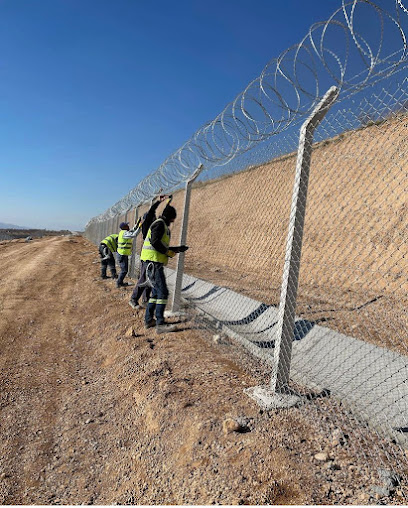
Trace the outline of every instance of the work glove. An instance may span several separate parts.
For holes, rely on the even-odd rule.
[[[186,246],[178,246],[176,247],[171,247],[171,250],[175,252],[176,253],[186,252],[185,251],[189,248]]]
[[[168,250],[167,252],[167,256],[171,258],[173,258],[176,254],[177,253],[173,250]]]

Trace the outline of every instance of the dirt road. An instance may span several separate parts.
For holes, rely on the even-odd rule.
[[[0,243],[0,355],[1,377],[0,419],[0,503],[8,504],[253,504],[368,503],[370,486],[374,483],[373,471],[355,456],[355,443],[326,418],[330,402],[322,400],[320,405],[282,411],[272,414],[263,413],[243,392],[243,388],[268,382],[261,368],[226,341],[217,343],[196,329],[193,320],[180,326],[180,332],[160,336],[142,327],[142,316],[127,305],[131,288],[117,290],[112,281],[100,281],[97,249],[82,237],[66,236],[39,239],[29,243],[18,240]]]

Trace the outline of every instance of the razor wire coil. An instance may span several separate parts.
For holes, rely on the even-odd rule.
[[[329,84],[339,87],[341,97],[349,96],[374,82],[397,72],[398,68],[406,62],[407,54],[406,24],[408,11],[402,0],[395,0],[395,13],[389,12],[373,1],[365,0],[342,1],[342,4],[327,21],[315,23],[300,43],[289,48],[266,65],[259,77],[255,79],[212,121],[202,127],[183,145],[163,162],[158,169],[144,178],[125,196],[103,213],[91,219],[87,225],[106,220],[149,200],[157,194],[158,189],[173,190],[189,178],[200,163],[206,170],[227,164],[259,143],[287,130],[309,115]],[[362,19],[372,17],[372,24],[376,21],[378,30],[373,40],[373,29],[359,26]]]

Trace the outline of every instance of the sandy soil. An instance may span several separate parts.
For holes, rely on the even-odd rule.
[[[0,448],[0,503],[5,504],[298,504],[370,503],[370,490],[377,480],[377,472],[356,449],[364,451],[364,442],[370,443],[370,436],[361,431],[353,438],[353,426],[339,428],[329,415],[336,413],[330,399],[318,398],[299,408],[265,414],[242,392],[244,388],[268,382],[263,368],[222,338],[216,342],[192,320],[179,325],[180,331],[162,336],[143,328],[141,315],[127,305],[131,288],[117,290],[112,280],[100,281],[97,248],[81,237],[40,238],[28,244],[18,240],[0,243],[0,345],[1,349]],[[403,501],[401,487],[385,502],[397,504]]]

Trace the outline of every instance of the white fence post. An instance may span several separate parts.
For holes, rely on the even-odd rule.
[[[203,168],[201,163],[189,180],[186,182],[184,206],[179,245],[185,245],[187,240],[187,234],[189,210],[190,205],[191,189],[192,184],[199,175]],[[185,253],[180,253],[177,260],[176,279],[172,299],[171,312],[175,313],[180,311],[181,291],[184,269],[184,261]]]
[[[303,235],[312,147],[315,130],[337,98],[339,92],[337,87],[332,86],[327,92],[308,118],[301,127],[299,142],[288,232],[282,281],[280,301],[275,337],[273,372],[270,387],[259,386],[246,389],[245,392],[262,406],[268,409],[293,406],[299,402],[299,397],[291,394],[289,387],[289,380],[292,351],[292,344],[294,336],[295,315]]]
[[[295,316],[301,254],[306,207],[309,176],[313,139],[315,130],[337,98],[339,92],[336,87],[331,87],[309,117],[301,127],[291,208],[281,292],[274,355],[274,370],[271,385],[272,390],[277,393],[287,393],[288,391],[292,346],[294,334]]]

